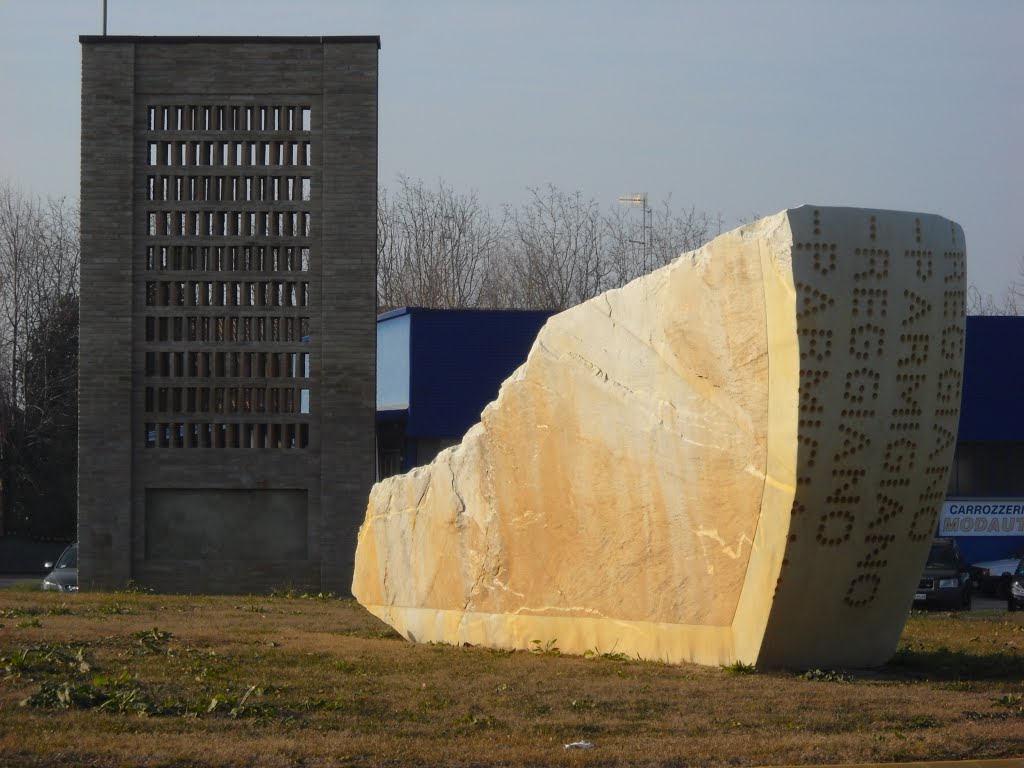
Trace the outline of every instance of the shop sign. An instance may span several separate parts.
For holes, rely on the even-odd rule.
[[[1024,499],[955,499],[946,501],[942,506],[939,521],[939,536],[979,536],[1024,535]]]

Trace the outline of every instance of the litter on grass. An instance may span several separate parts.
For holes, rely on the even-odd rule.
[[[563,745],[565,749],[590,749],[596,746],[594,743],[585,741],[580,741]]]

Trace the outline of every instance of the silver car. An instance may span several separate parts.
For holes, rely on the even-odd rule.
[[[44,578],[42,584],[42,590],[47,591],[78,592],[78,544],[74,543],[65,549],[55,564],[51,562],[46,562],[43,567],[52,569]]]

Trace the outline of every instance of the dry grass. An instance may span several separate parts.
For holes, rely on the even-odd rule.
[[[66,595],[0,591],[0,764],[35,766],[556,765],[756,765],[1008,757],[1024,755],[1024,621],[1020,614],[913,614],[893,663],[873,672],[756,672],[658,664],[612,657],[570,658],[556,655],[406,643],[351,601],[293,597],[186,597],[140,594]],[[564,750],[564,743],[593,741],[593,750]]]

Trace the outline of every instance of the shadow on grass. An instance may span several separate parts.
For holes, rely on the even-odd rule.
[[[1024,678],[1024,657],[1020,653],[1002,651],[982,654],[954,651],[944,648],[930,650],[901,648],[881,671],[896,676],[911,676],[918,679],[941,681],[999,680]]]

